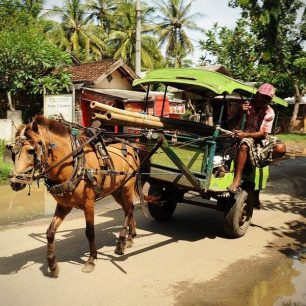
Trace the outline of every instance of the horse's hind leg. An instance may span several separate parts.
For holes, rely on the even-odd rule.
[[[62,207],[61,205],[57,204],[55,213],[50,225],[47,231],[48,251],[47,252],[48,265],[51,272],[51,276],[53,277],[57,277],[59,273],[59,271],[54,250],[54,242],[55,234],[58,228],[67,214],[71,211],[72,208],[70,208]]]
[[[122,192],[121,193],[114,195],[113,193],[113,196],[117,202],[121,205],[124,211],[125,215],[123,226],[119,233],[119,237],[116,246],[115,253],[119,255],[123,255],[126,248],[126,247],[131,246],[132,242],[132,238],[136,235],[135,223],[133,215],[133,209],[134,209],[132,197]],[[128,233],[128,245],[126,239],[127,235]]]
[[[136,233],[136,224],[133,213],[132,211],[132,216],[130,218],[129,227],[128,236],[127,243],[128,241],[127,247],[128,247],[132,246],[133,240],[133,238],[135,238],[137,234]],[[132,207],[133,211],[134,209],[134,204]]]
[[[95,259],[97,259],[97,252],[95,242],[94,220],[94,201],[90,200],[88,200],[85,205],[84,210],[86,222],[86,236],[88,240],[90,249],[90,254],[89,258],[86,262],[82,270],[83,272],[87,272],[88,273],[93,271],[95,266],[95,262],[94,264]]]

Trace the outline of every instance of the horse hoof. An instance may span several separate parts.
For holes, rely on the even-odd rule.
[[[90,273],[90,272],[94,271],[95,265],[94,263],[86,262],[84,265],[83,269],[82,267],[82,272],[86,273]]]
[[[57,278],[59,274],[59,267],[56,263],[56,266],[54,268],[50,269],[50,276],[53,278]]]
[[[133,240],[132,239],[128,239],[126,242],[126,248],[131,248],[133,244]]]
[[[121,245],[117,245],[115,250],[115,254],[120,255],[124,255],[125,247]]]

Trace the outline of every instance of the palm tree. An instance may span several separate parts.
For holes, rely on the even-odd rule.
[[[114,16],[113,15],[117,8],[117,6],[116,1],[112,0],[88,0],[85,4],[85,9],[91,12],[89,18],[93,20],[96,20],[101,27],[103,32],[109,33],[111,29],[111,24],[112,26]]]
[[[40,14],[46,1],[44,0],[22,0],[21,3],[22,7],[26,10],[26,12],[30,14],[32,17],[37,18]]]
[[[61,23],[54,23],[54,26],[47,33],[47,37],[63,49],[71,53],[73,57],[82,62],[88,61],[94,59],[96,60],[101,59],[104,49],[103,36],[104,35],[99,27],[91,23],[89,16],[85,12],[84,7],[81,3],[81,0],[65,0],[63,8],[57,7],[55,6],[51,12],[45,14],[45,17],[51,14],[60,16],[61,20]]]
[[[135,0],[126,0],[125,2],[121,2],[118,6],[118,10],[116,14],[116,20],[114,26],[115,30],[111,30],[108,41],[110,47],[113,52],[113,58],[117,59],[122,58],[125,63],[132,67],[135,67],[136,39],[136,19]],[[162,58],[160,51],[158,47],[156,38],[152,35],[154,27],[145,22],[145,18],[152,12],[152,8],[144,7],[143,11],[141,31],[141,56],[142,64],[144,68],[152,69],[156,64],[161,62]]]
[[[191,7],[194,0],[190,1],[185,5],[185,0],[161,0],[157,2],[156,9],[159,13],[157,16],[158,23],[156,27],[156,30],[159,36],[159,43],[161,47],[165,46],[166,50],[166,56],[174,58],[175,66],[178,67],[182,61],[182,57],[193,51],[194,49],[191,39],[187,36],[186,30],[201,31],[203,30],[195,24],[194,19],[202,15],[200,13],[190,14]]]

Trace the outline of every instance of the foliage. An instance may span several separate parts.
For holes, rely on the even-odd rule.
[[[109,37],[107,40],[109,48],[113,51],[115,59],[122,58],[125,63],[132,67],[136,66],[135,65],[136,41],[136,26],[137,18],[136,20],[135,0],[126,0],[125,2],[121,2],[118,6],[117,17],[114,23],[114,29],[110,31]],[[152,11],[151,7],[144,6],[143,9],[141,32],[141,55],[142,65],[144,68],[151,69],[157,64],[161,62],[162,58],[160,51],[157,45],[157,41],[153,35],[153,27],[145,21],[149,18]]]
[[[250,81],[267,81],[273,83],[278,87],[278,93],[282,96],[292,95],[294,83],[297,83],[300,90],[305,86],[305,51],[303,51],[303,41],[305,38],[305,8],[300,0],[286,0],[274,1],[266,0],[262,1],[254,0],[231,0],[230,5],[234,7],[239,6],[242,10],[242,18],[238,20],[235,29],[221,28],[216,25],[212,30],[206,31],[206,39],[201,41],[202,50],[214,55],[218,62],[228,67],[235,77]],[[304,9],[303,17],[301,21],[298,20],[298,10],[302,8]]]
[[[12,169],[12,164],[7,163],[3,161],[3,156],[5,148],[5,143],[2,139],[0,142],[0,184],[7,183],[8,179],[8,177]]]
[[[112,0],[87,0],[84,5],[86,12],[87,10],[92,13],[90,14],[89,19],[97,22],[101,28],[102,31],[108,34],[113,27],[114,21],[116,18],[115,13],[118,7],[116,1]]]
[[[69,56],[61,51],[54,45],[46,40],[41,30],[36,27],[17,27],[13,29],[0,32],[0,88],[1,88],[16,94],[20,89],[29,93],[41,93],[44,87],[48,88],[52,93],[57,92],[67,88],[70,84],[70,76],[62,70],[70,61]],[[58,73],[51,73],[56,68]]]
[[[248,21],[244,19],[238,19],[236,26],[233,30],[226,27],[220,27],[217,23],[213,25],[213,28],[206,31],[206,39],[199,42],[202,49],[206,51],[206,55],[201,57],[202,65],[206,65],[207,56],[209,55],[215,58],[217,63],[224,65],[231,73],[235,78],[247,81],[252,81],[258,79],[258,73],[257,66],[258,62],[257,53],[255,49],[258,44],[260,43],[255,35],[250,32],[250,25]]]
[[[299,0],[281,0],[277,1],[265,0],[261,1],[253,0],[231,0],[229,5],[238,6],[242,9],[242,14],[251,21],[252,28],[252,32],[259,38],[262,43],[258,51],[258,59],[261,66],[266,66],[264,70],[263,77],[274,82],[275,85],[280,88],[282,93],[288,95],[295,95],[295,103],[290,124],[290,129],[293,129],[294,124],[298,114],[301,98],[306,92],[306,78],[305,61],[306,53],[303,49],[303,43],[305,42],[306,14],[306,6],[304,2]],[[298,15],[299,10],[302,12],[302,17],[299,22]],[[271,71],[267,73],[267,66]]]
[[[174,58],[174,66],[180,67],[182,63],[182,60],[188,53],[193,52],[194,48],[190,38],[188,36],[186,30],[198,31],[202,31],[202,29],[196,25],[195,19],[201,15],[198,13],[194,14],[190,14],[190,12],[193,1],[189,1],[186,5],[184,0],[161,0],[156,3],[156,10],[158,13],[156,20],[157,20],[156,27],[156,31],[159,37],[160,46],[166,46],[166,56],[169,58]]]
[[[65,0],[63,8],[58,7],[54,7],[52,11],[44,15],[45,18],[54,15],[61,17],[61,23],[53,22],[53,26],[47,33],[47,37],[62,49],[72,54],[73,57],[82,62],[101,59],[105,48],[103,41],[104,33],[102,27],[95,26],[91,21],[93,15],[86,15],[86,7],[82,5],[81,0]]]

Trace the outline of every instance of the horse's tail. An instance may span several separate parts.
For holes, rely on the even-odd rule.
[[[137,146],[137,155],[139,159],[140,164],[139,171],[137,175],[137,181],[135,185],[135,193],[140,200],[141,205],[143,214],[148,217],[147,209],[147,205],[144,201],[151,203],[157,203],[160,197],[155,196],[151,195],[147,195],[143,193],[143,189],[144,185],[146,182],[150,182],[150,175],[151,163],[150,158],[147,158],[148,154],[150,153],[149,148],[147,145],[138,143],[136,146]]]

